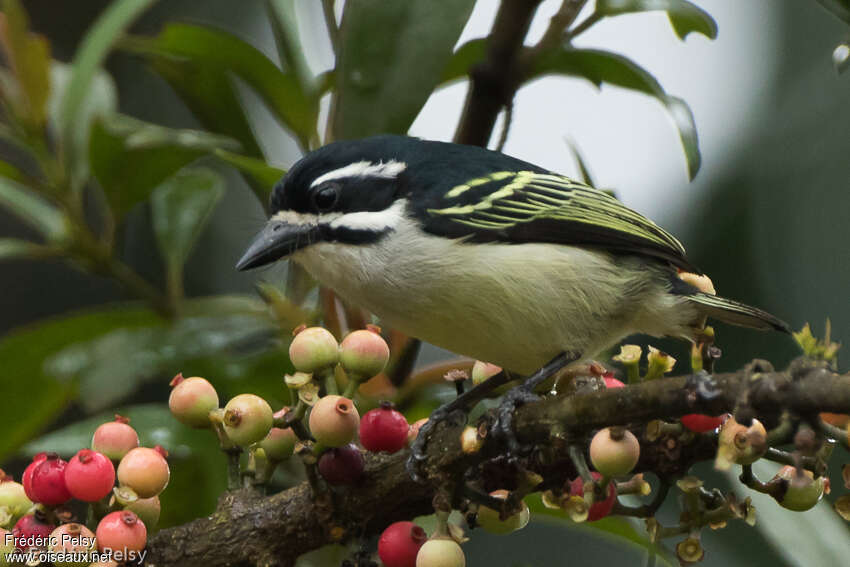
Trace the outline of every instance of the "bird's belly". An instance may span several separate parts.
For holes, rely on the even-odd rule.
[[[459,354],[494,363],[521,373],[531,373],[562,351],[568,349],[592,356],[630,332],[631,314],[622,290],[636,287],[628,278],[642,278],[641,273],[625,274],[604,254],[573,247],[536,244],[506,245],[500,244],[466,245],[431,236],[433,247],[420,246],[413,243],[400,249],[395,245],[368,248],[331,243],[316,244],[296,253],[294,259],[303,265],[314,277],[350,302],[370,310],[388,324],[406,333]]]

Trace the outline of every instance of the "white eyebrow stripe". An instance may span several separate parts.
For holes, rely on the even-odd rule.
[[[384,210],[380,211],[363,211],[345,214],[336,218],[329,223],[331,228],[346,228],[354,230],[367,230],[380,231],[396,228],[403,217],[406,202],[405,199],[397,199],[391,206]]]
[[[310,187],[314,187],[326,181],[343,178],[358,177],[395,178],[408,167],[406,163],[393,160],[386,162],[375,163],[363,160],[345,166],[325,173],[317,178],[311,183]]]

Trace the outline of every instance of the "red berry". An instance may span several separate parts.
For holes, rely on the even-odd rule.
[[[96,530],[97,548],[102,551],[110,550],[114,552],[120,551],[124,553],[131,551],[142,551],[146,545],[147,531],[145,525],[132,511],[123,510],[107,514],[99,523]]]
[[[386,451],[393,454],[406,446],[410,426],[403,414],[392,408],[391,403],[383,402],[380,407],[369,411],[361,419],[359,432],[361,444],[368,450],[373,452]]]
[[[608,495],[606,499],[602,501],[597,501],[589,508],[587,521],[592,522],[600,519],[608,515],[613,508],[616,501],[616,489],[613,482],[609,482],[608,487]],[[584,492],[584,483],[580,476],[570,482],[570,494],[576,496],[583,496]],[[594,480],[599,480],[602,476],[598,473],[592,470],[591,474]]]
[[[364,459],[358,448],[353,443],[342,447],[329,449],[322,454],[318,462],[318,469],[323,478],[331,485],[343,485],[354,484],[361,478],[364,468]]]
[[[71,499],[71,495],[66,485],[65,478],[65,468],[67,463],[55,454],[48,454],[46,458],[37,464],[32,472],[30,483],[33,496],[32,500],[50,506],[56,506],[64,503]]]
[[[33,500],[31,484],[32,475],[33,471],[38,464],[47,458],[47,453],[41,452],[34,456],[32,462],[27,466],[22,475],[22,480],[21,482],[24,487],[27,497],[31,500]]]
[[[115,481],[115,469],[112,463],[105,455],[89,449],[81,449],[68,463],[65,470],[65,482],[69,491],[74,498],[86,502],[96,502],[112,492]]]
[[[20,518],[13,528],[12,532],[15,539],[15,545],[17,549],[24,550],[29,548],[42,549],[47,548],[49,536],[56,526],[37,519],[33,514],[29,514]]]
[[[162,454],[155,449],[140,447],[129,451],[117,466],[117,477],[120,484],[132,489],[141,498],[148,498],[158,495],[167,486],[170,476],[170,472],[167,462]]]
[[[700,414],[689,414],[679,418],[683,426],[691,431],[698,433],[712,431],[720,427],[725,419],[726,415],[716,416],[716,417]]]
[[[614,377],[613,372],[607,372],[602,377],[608,390],[609,389],[626,387],[624,383]]]
[[[121,459],[127,452],[139,446],[139,440],[137,432],[128,424],[129,419],[116,415],[115,421],[105,423],[99,426],[94,433],[92,440],[91,448],[96,451],[102,453],[112,460],[117,461]]]
[[[389,525],[381,535],[378,544],[378,554],[385,567],[415,567],[417,552],[427,540],[427,535],[421,527],[409,521],[400,521]]]

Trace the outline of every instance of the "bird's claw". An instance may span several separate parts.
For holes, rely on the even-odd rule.
[[[514,412],[520,406],[526,403],[535,402],[541,399],[528,385],[524,384],[512,389],[506,393],[497,411],[497,417],[493,427],[493,432],[496,437],[503,440],[507,448],[509,456],[516,456],[528,453],[530,448],[519,443],[513,427]]]
[[[419,430],[416,438],[411,446],[411,451],[405,465],[408,473],[415,482],[424,482],[424,478],[422,468],[422,464],[426,461],[428,456],[426,450],[428,441],[433,431],[438,424],[445,421],[456,422],[462,423],[466,421],[466,413],[462,410],[449,411],[439,408],[433,412]]]

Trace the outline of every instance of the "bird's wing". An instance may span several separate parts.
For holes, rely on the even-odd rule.
[[[686,260],[684,247],[677,239],[650,220],[627,207],[610,194],[561,175],[528,171],[499,171],[454,187],[440,198],[439,205],[427,210],[431,222],[426,222],[426,229],[457,237],[464,237],[475,241],[534,242],[595,246],[618,252],[641,254],[662,259],[689,271],[700,272]]]

